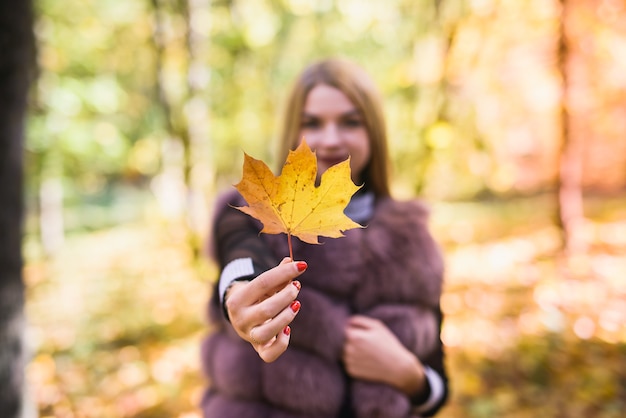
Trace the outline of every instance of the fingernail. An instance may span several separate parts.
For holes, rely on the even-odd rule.
[[[301,303],[298,301],[296,300],[291,303],[290,307],[294,313],[296,313],[300,310],[301,306]]]
[[[287,336],[289,336],[291,331],[290,327],[288,326],[287,326],[283,329],[283,333]]]
[[[296,263],[297,268],[299,272],[302,272],[307,269],[308,266],[306,262],[302,261],[300,261]]]
[[[294,285],[298,290],[298,292],[301,288],[301,283],[298,281],[296,280],[291,282],[293,286]]]

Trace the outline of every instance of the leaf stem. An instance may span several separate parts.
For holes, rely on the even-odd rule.
[[[287,235],[288,239],[288,243],[290,259],[293,261],[293,255],[292,244],[291,233],[288,232]]]

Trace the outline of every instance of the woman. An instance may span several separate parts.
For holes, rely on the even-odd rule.
[[[344,213],[367,228],[348,230],[342,239],[321,239],[322,245],[305,244],[295,239],[293,251],[300,260],[282,258],[289,253],[284,235],[259,234],[262,224],[232,207],[246,204],[236,191],[225,194],[217,205],[212,240],[213,255],[222,270],[209,308],[214,330],[202,346],[203,365],[211,384],[202,401],[204,416],[217,418],[358,417],[404,418],[433,415],[445,402],[448,390],[440,332],[442,316],[439,306],[443,268],[441,255],[426,226],[427,213],[419,201],[400,202],[390,198],[386,133],[380,99],[371,79],[358,67],[346,60],[330,59],[313,64],[302,73],[289,96],[282,138],[281,160],[304,138],[317,155],[318,179],[325,170],[349,156],[353,181],[364,186],[354,195]]]

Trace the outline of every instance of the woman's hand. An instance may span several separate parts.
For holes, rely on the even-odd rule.
[[[411,397],[424,389],[425,381],[423,366],[417,357],[402,345],[395,335],[389,330],[383,322],[365,316],[355,315],[348,320],[345,331],[346,337],[343,353],[343,359],[347,372],[351,377],[366,380],[385,383],[395,387]]]
[[[304,272],[307,266],[305,262],[292,262],[290,258],[285,258],[279,265],[261,274],[253,280],[248,282],[236,282],[230,287],[225,296],[225,304],[232,326],[241,338],[251,343],[262,359],[267,362],[271,362],[275,360],[286,350],[289,343],[290,330],[289,325],[293,320],[300,309],[300,303],[296,299],[300,289],[300,283],[293,280]]]

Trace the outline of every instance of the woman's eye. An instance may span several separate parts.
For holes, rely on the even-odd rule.
[[[308,119],[310,120],[303,120],[301,123],[301,127],[303,128],[307,128],[311,129],[312,128],[316,128],[320,126],[320,125],[319,121],[312,119]]]
[[[362,122],[361,119],[355,119],[347,119],[343,121],[343,125],[347,127],[353,128],[362,126]]]

